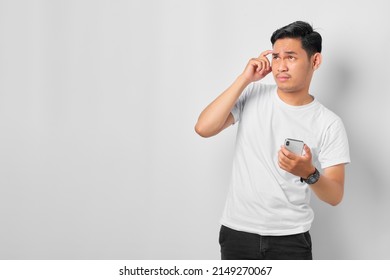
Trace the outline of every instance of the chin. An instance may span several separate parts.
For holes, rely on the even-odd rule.
[[[289,86],[278,84],[277,85],[278,89],[286,93],[291,93],[296,91],[296,88]]]

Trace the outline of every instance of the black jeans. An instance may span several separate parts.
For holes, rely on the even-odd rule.
[[[224,260],[301,260],[312,260],[312,247],[311,238],[309,232],[291,235],[279,236],[266,236],[234,230],[222,225],[220,230],[219,241],[221,248],[221,259]]]

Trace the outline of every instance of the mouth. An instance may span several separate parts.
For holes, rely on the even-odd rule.
[[[287,75],[283,74],[285,75],[277,75],[276,78],[278,81],[283,82],[284,82],[291,78],[289,75]]]

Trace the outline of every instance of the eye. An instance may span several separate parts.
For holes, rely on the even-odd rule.
[[[288,59],[291,60],[295,60],[295,57],[291,56],[289,56]]]

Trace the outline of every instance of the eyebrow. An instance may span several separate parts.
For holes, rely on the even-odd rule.
[[[297,53],[293,51],[286,51],[285,54],[292,55],[297,55]],[[272,53],[273,56],[278,55],[280,54],[278,53]]]

